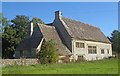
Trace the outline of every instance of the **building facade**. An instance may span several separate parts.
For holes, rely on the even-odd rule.
[[[67,18],[66,18],[62,16],[60,11],[56,11],[55,13],[55,17],[54,22],[46,25],[40,24],[38,22],[38,26],[34,27],[34,31],[33,28],[33,24],[29,25],[29,31],[31,30],[26,38],[26,39],[23,40],[17,48],[15,52],[16,59],[23,55],[26,57],[36,57],[36,54],[39,52],[43,42],[45,39],[45,41],[54,40],[55,43],[57,44],[56,47],[60,56],[70,56],[70,59],[78,60],[80,58],[84,58],[86,60],[96,60],[110,57],[111,55],[112,57],[112,52],[111,43],[99,28],[88,24],[83,23],[79,21],[74,20]],[[29,54],[29,55],[26,54],[30,53]]]

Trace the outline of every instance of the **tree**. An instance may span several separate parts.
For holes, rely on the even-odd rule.
[[[18,15],[12,20],[8,20],[7,18],[3,17],[2,18],[2,27],[3,25],[2,32],[2,58],[13,58],[13,55],[16,48],[20,42],[24,39],[26,34],[27,34],[27,28],[29,25],[30,21],[28,16],[22,15]],[[37,22],[42,22],[41,19],[37,18],[33,18],[34,23]]]
[[[12,27],[13,25],[16,31],[16,36],[19,38],[21,38],[21,40],[25,38],[25,36],[27,33],[27,28],[29,21],[30,23],[29,17],[28,17],[24,15],[18,15],[12,20],[10,21],[13,23]]]
[[[18,39],[14,37],[16,36],[14,36],[16,32],[13,28],[12,26],[8,26],[10,27],[5,27],[4,33],[2,35],[2,50],[3,48],[2,53],[2,58],[13,58],[14,50],[15,50],[15,46],[18,40],[16,40]]]
[[[5,26],[6,28],[10,26],[9,22],[10,24],[10,20],[6,19],[8,18],[2,17],[2,23],[1,32],[5,32],[4,31]]]
[[[34,17],[33,17],[32,21],[35,27],[37,24],[37,23],[44,24],[45,24],[40,18]]]
[[[0,11],[0,25],[2,22],[2,13]]]
[[[29,18],[27,16],[21,15],[17,15],[12,21],[11,19],[12,25],[8,23],[11,21],[7,20],[7,18],[3,18],[2,22],[3,21],[4,30],[2,35],[3,47],[2,45],[3,48],[2,55],[3,53],[2,58],[13,58],[13,55],[15,50],[17,46],[20,42],[20,41],[24,39],[26,32],[27,34],[27,29],[26,29],[29,22]]]
[[[120,53],[120,32],[118,30],[115,30],[111,33],[111,37],[110,37],[112,44],[113,51],[118,52],[116,53]]]
[[[38,54],[38,58],[42,64],[50,63],[54,63],[57,62],[58,58],[57,48],[56,50],[55,45],[55,44],[51,39],[50,41],[44,42],[39,53]]]
[[[0,38],[2,34],[2,13],[0,11]]]
[[[2,58],[9,58],[7,57],[12,58],[13,52],[14,54],[13,49],[14,49],[13,45],[14,43],[13,42],[14,38],[15,30],[14,31],[11,25],[10,27],[9,20],[8,19],[3,17],[2,20],[2,25],[4,30],[2,32]]]

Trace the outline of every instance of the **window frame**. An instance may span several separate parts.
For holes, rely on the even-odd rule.
[[[105,49],[101,49],[101,54],[105,54]]]
[[[85,48],[85,44],[80,42],[80,44],[79,42],[80,48]]]
[[[78,48],[85,48],[85,43],[79,42],[75,42],[75,47]]]
[[[88,46],[88,54],[97,54],[97,46]]]
[[[107,54],[109,54],[110,53],[108,48],[107,50]]]

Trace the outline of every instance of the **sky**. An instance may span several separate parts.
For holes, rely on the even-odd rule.
[[[69,18],[92,25],[93,26],[99,27],[103,33],[107,36],[110,36],[113,30],[118,29],[118,3],[116,2],[3,2],[2,5],[2,10],[4,17],[5,17],[11,20],[12,18],[13,20],[16,15],[24,15],[29,16],[30,19],[32,19],[32,17],[37,17],[41,19],[46,23],[52,23],[55,17],[55,11],[59,11],[58,10],[62,12],[62,16]]]
[[[119,2],[120,0],[0,0],[3,2]]]

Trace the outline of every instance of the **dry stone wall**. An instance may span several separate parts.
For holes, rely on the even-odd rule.
[[[23,59],[1,59],[0,64],[2,64],[2,67],[16,65],[28,65],[39,64],[39,63],[38,59],[27,59],[23,58],[25,59],[21,58]]]

